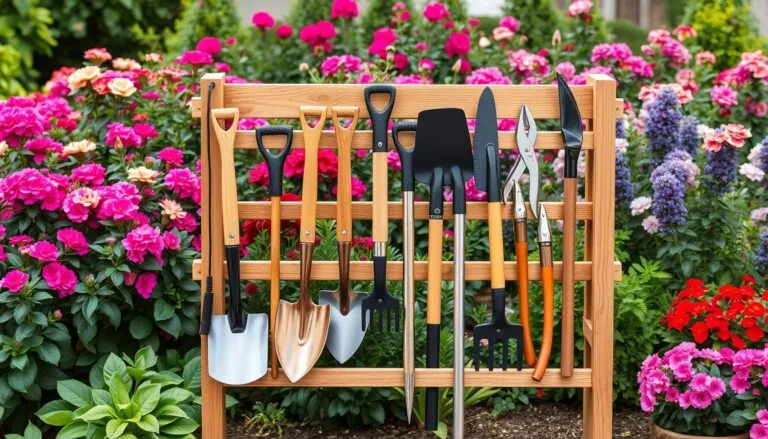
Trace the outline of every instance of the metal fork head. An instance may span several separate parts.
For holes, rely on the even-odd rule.
[[[510,339],[516,340],[516,367],[518,371],[522,370],[523,364],[522,337],[522,325],[509,323],[505,318],[503,321],[497,321],[493,318],[491,322],[475,326],[473,331],[474,351],[474,364],[475,370],[480,370],[480,350],[481,340],[488,340],[488,353],[487,366],[489,370],[493,370],[495,365],[494,356],[494,343],[501,342],[503,351],[502,356],[502,370],[507,370],[510,361],[509,354],[509,347]]]
[[[394,314],[394,331],[398,331],[400,326],[400,302],[389,294],[378,298],[374,293],[362,301],[362,327],[364,331],[367,328],[374,332],[376,331],[376,327],[373,323],[375,314],[378,315],[378,332],[384,332],[384,315],[386,312],[386,324],[387,332],[393,332],[392,325],[392,314]],[[373,312],[378,310],[378,313]]]

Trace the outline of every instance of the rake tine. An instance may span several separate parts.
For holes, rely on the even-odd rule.
[[[391,309],[387,309],[387,332],[392,332],[391,325],[392,322],[390,321],[392,320],[391,313]]]
[[[520,371],[523,369],[522,339],[518,337],[517,340],[517,370]]]
[[[480,370],[480,339],[474,338],[474,357],[473,362],[475,370],[478,371]]]
[[[375,314],[379,315],[378,316],[379,332],[383,332],[383,311],[379,310],[379,312]]]
[[[400,312],[399,305],[395,311],[395,327],[397,331],[400,327]]]
[[[508,340],[504,340],[503,345],[502,370],[506,371],[508,366],[509,360],[509,345],[510,341]]]
[[[489,371],[492,371],[494,367],[494,349],[495,339],[490,338],[489,336],[488,351],[488,363],[487,361]]]

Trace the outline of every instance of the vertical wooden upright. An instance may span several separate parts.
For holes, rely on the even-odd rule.
[[[208,196],[209,186],[212,194],[221,194],[221,172],[219,144],[209,125],[208,90],[209,84],[214,84],[211,99],[211,108],[223,108],[224,88],[224,73],[209,73],[202,78],[201,87],[202,100],[201,105],[201,144],[202,214],[203,218],[201,232],[203,261],[213,260],[212,269],[214,292],[213,314],[224,314],[224,301],[223,232],[222,201],[221,196]],[[207,336],[201,336],[201,358],[202,426],[202,438],[223,438],[226,434],[225,405],[225,389],[223,385],[209,377],[207,363],[208,353]],[[206,263],[202,265],[202,289],[205,294],[205,280],[208,275]],[[209,203],[212,203],[212,222],[207,221]],[[212,246],[208,239],[209,227],[211,228]],[[210,158],[207,149],[208,139],[211,147]],[[211,166],[211,179],[207,177]]]
[[[591,347],[588,351],[592,377],[592,388],[584,388],[584,438],[610,438],[612,433],[612,402],[614,307],[613,303],[614,281],[610,271],[614,261],[615,149],[616,93],[615,80],[607,75],[594,75],[589,77],[588,84],[593,87],[593,97],[594,115],[593,119],[594,145],[590,186],[599,190],[589,191],[593,204],[593,217],[590,231],[592,268],[591,300],[586,303],[590,309],[585,311],[585,318],[591,322]]]

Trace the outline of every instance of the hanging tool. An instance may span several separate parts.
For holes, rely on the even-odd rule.
[[[207,128],[206,133],[206,146],[205,163],[207,170],[207,191],[205,204],[207,204],[208,242],[208,249],[210,253],[213,246],[212,223],[212,176],[211,153],[211,144],[210,140],[211,134],[211,108],[212,94],[215,87],[214,81],[208,84],[207,104],[205,108],[209,109],[206,121]],[[210,254],[207,259],[207,273],[200,320],[199,335],[209,336],[213,310],[213,288],[212,259]]]
[[[268,318],[266,314],[248,314],[243,308],[240,287],[240,248],[239,225],[234,157],[234,144],[239,116],[239,109],[212,109],[213,125],[219,145],[221,161],[221,178],[223,217],[223,227],[230,299],[230,303],[228,315],[213,316],[209,337],[209,375],[223,384],[236,385],[246,384],[262,377],[267,372],[268,342]],[[231,127],[225,130],[220,123],[220,119],[232,119]]]
[[[316,305],[311,297],[309,288],[315,239],[318,174],[318,149],[326,117],[326,108],[315,106],[300,106],[300,121],[305,141],[304,171],[302,189],[300,242],[301,268],[300,295],[297,302],[291,303],[284,300],[280,301],[276,320],[275,343],[279,359],[284,372],[291,382],[297,382],[312,368],[321,354],[327,338],[330,318],[330,305]],[[311,129],[307,122],[306,117],[314,117],[318,119],[317,124]]]
[[[519,150],[519,155],[513,166],[505,183],[504,190],[504,202],[509,202],[514,191],[515,203],[515,240],[520,289],[527,289],[528,271],[527,258],[527,226],[520,180],[527,170],[529,174],[529,202],[534,216],[539,222],[538,240],[542,256],[541,263],[544,317],[544,327],[541,347],[533,375],[534,380],[539,381],[543,377],[551,352],[553,332],[554,296],[551,249],[551,236],[550,229],[544,208],[539,202],[540,175],[534,149],[537,132],[535,121],[527,106],[523,105],[517,122],[516,137]],[[525,253],[520,251],[526,249]]]
[[[492,302],[492,314],[490,322],[475,326],[473,333],[474,349],[474,365],[476,370],[480,370],[480,340],[488,340],[488,369],[494,370],[494,346],[496,342],[501,342],[503,348],[502,369],[506,370],[509,360],[509,341],[514,338],[516,342],[516,364],[518,370],[522,370],[523,347],[523,330],[521,325],[509,323],[505,315],[506,303],[502,226],[499,165],[498,154],[498,138],[495,102],[491,89],[486,87],[481,96],[478,106],[474,142],[474,168],[476,185],[479,189],[487,192]]]
[[[413,122],[402,122],[395,125],[392,130],[392,138],[400,158],[402,179],[403,229],[403,281],[404,313],[403,358],[404,378],[406,406],[406,412],[409,424],[411,419],[414,396],[414,323],[415,299],[414,290],[415,286],[414,271],[414,191],[413,148],[406,148],[401,144],[399,134],[406,131],[415,132],[417,128],[417,124]]]
[[[349,283],[349,271],[352,234],[351,165],[351,145],[358,119],[358,107],[338,107],[331,108],[338,149],[337,206],[336,230],[339,266],[339,288],[333,291],[320,291],[319,304],[331,306],[330,324],[326,346],[337,361],[343,364],[357,351],[365,335],[365,327],[361,328],[359,323],[362,319],[362,301],[369,295],[351,290]],[[351,118],[350,126],[344,127],[339,118]]]
[[[280,279],[281,213],[282,179],[284,163],[291,149],[293,131],[292,127],[283,125],[281,126],[265,126],[256,128],[255,133],[257,145],[267,165],[269,176],[269,190],[271,207],[270,226],[270,322],[271,332],[270,336],[271,352],[271,377],[275,380],[278,376],[279,363],[275,346],[275,337],[276,319],[279,299]],[[285,143],[278,154],[272,154],[264,145],[264,139],[268,136],[285,136]]]
[[[574,364],[574,305],[575,266],[576,204],[578,180],[578,162],[583,140],[583,126],[578,106],[571,90],[564,78],[559,73],[557,77],[560,106],[560,120],[561,132],[565,149],[564,188],[563,252],[562,312],[561,323],[561,377],[572,377]]]
[[[427,368],[439,368],[440,322],[441,318],[443,221],[443,188],[461,186],[456,206],[463,217],[463,183],[472,176],[471,142],[464,112],[460,109],[450,108],[427,110],[419,112],[413,160],[415,179],[430,186],[429,219],[428,276],[427,307]],[[438,419],[438,388],[427,388],[425,412],[425,429],[431,431],[437,429]],[[457,266],[459,280],[463,279],[463,254],[457,256],[462,261],[454,261]],[[463,390],[455,398],[463,398]],[[456,237],[462,241],[458,244],[463,247],[463,239]],[[463,330],[456,337],[463,337]]]
[[[373,226],[374,254],[373,258],[374,272],[374,281],[373,294],[363,300],[361,323],[363,329],[367,328],[367,322],[370,322],[370,327],[376,329],[373,323],[374,311],[379,311],[378,330],[383,332],[383,315],[386,310],[387,331],[392,331],[391,321],[392,313],[395,313],[395,331],[399,330],[400,305],[398,301],[388,293],[386,285],[386,259],[388,223],[387,130],[391,113],[395,103],[396,87],[389,85],[376,84],[366,87],[364,91],[364,98],[373,128]],[[389,100],[386,106],[381,110],[376,109],[371,98],[373,94],[385,94],[389,96]]]

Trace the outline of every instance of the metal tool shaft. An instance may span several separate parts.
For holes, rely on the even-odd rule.
[[[464,229],[465,223],[464,214],[455,214],[454,245],[454,414],[453,437],[457,439],[463,438],[464,416],[464,403],[463,399],[464,377],[464,271]]]
[[[410,424],[414,395],[414,344],[415,284],[413,271],[414,255],[414,221],[413,192],[407,191],[402,193],[404,214],[404,250],[404,311],[405,315],[403,347],[403,361],[407,416]]]

